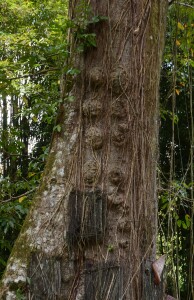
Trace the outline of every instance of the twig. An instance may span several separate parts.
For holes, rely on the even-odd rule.
[[[191,5],[186,3],[182,3],[176,2],[176,4],[187,7],[192,8],[194,9],[194,6]]]
[[[23,78],[33,77],[47,73],[53,71],[58,71],[61,69],[59,68],[52,68],[48,69],[42,70],[41,71],[34,73],[25,74],[20,76],[9,78],[5,79],[7,80],[11,80],[9,81],[14,80],[15,80]]]
[[[169,4],[169,6],[173,4],[175,4],[183,6],[194,9],[194,6],[190,5],[191,4],[185,3],[175,2],[175,0],[168,0]]]
[[[1,203],[6,203],[11,201],[14,200],[18,199],[29,194],[30,194],[36,190],[38,188],[35,188],[22,194],[18,196],[12,196],[8,199],[1,201],[0,202]]]

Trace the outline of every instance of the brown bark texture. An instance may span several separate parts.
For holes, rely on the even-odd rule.
[[[64,101],[58,120],[62,127],[62,131],[54,136],[50,153],[42,181],[20,235],[16,242],[3,279],[1,289],[1,299],[16,299],[19,292],[28,299],[101,300],[134,300],[163,299],[163,285],[155,286],[151,266],[156,254],[157,214],[156,175],[158,127],[158,94],[161,60],[164,41],[167,0],[92,0],[85,4],[79,0],[71,0],[69,10],[71,19],[81,18],[84,5],[90,6],[91,10],[89,14],[108,18],[87,26],[86,33],[96,33],[96,46],[87,47],[80,53],[76,52],[72,60],[74,67],[81,71],[75,78],[71,91],[67,91],[67,82],[62,81],[64,99],[69,94],[74,96],[74,102]],[[72,40],[70,51],[80,43],[74,31],[70,36]],[[83,25],[78,22],[78,27]]]

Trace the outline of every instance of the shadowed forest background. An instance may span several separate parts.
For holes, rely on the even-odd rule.
[[[0,275],[2,275],[15,240],[17,237],[41,179],[53,134],[61,132],[61,125],[56,119],[60,102],[60,79],[63,74],[73,77],[80,71],[63,63],[69,58],[69,46],[67,42],[68,29],[77,29],[77,23],[67,20],[67,2],[58,0],[38,1],[25,1],[7,0],[0,4],[0,124],[0,217]],[[194,143],[193,108],[194,34],[194,7],[191,0],[184,3],[177,1],[173,1],[169,7],[165,49],[161,71],[160,98],[160,127],[158,164],[157,173],[158,199],[159,205],[158,220],[159,226],[157,251],[158,255],[167,254],[166,279],[167,293],[173,295],[179,299],[192,299],[192,292],[191,283],[194,277],[193,266],[194,262],[193,245],[194,238],[193,223],[194,205],[193,200],[193,151]],[[86,47],[95,47],[95,34],[86,34],[79,31],[82,42],[76,51],[81,52]],[[95,16],[87,22],[96,23],[100,22],[100,17]],[[74,101],[73,97],[68,97],[66,101]]]

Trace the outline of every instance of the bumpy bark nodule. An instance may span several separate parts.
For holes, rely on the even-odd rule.
[[[87,47],[83,52],[77,53],[73,65],[82,72],[75,78],[71,93],[76,99],[72,102],[64,101],[63,110],[59,119],[63,130],[54,136],[50,153],[42,181],[20,235],[16,242],[2,282],[1,299],[17,299],[17,293],[23,294],[28,299],[62,299],[66,300],[81,299],[87,300],[122,299],[130,300],[163,299],[163,286],[155,286],[151,269],[151,262],[155,259],[157,223],[156,174],[158,123],[158,92],[161,58],[163,49],[167,0],[147,0],[138,1],[115,0],[91,0],[90,4],[92,15],[108,17],[103,20],[88,26],[87,33],[96,33],[96,47]],[[78,7],[82,1],[70,1],[70,18],[76,18],[76,14],[80,14]]]

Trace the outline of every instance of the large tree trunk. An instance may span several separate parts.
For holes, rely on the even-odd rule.
[[[107,20],[88,26],[87,31],[96,33],[97,47],[87,48],[73,59],[75,65],[81,72],[75,79],[71,94],[75,98],[74,102],[65,101],[59,118],[62,129],[61,133],[55,134],[43,179],[21,233],[15,245],[3,279],[2,299],[15,299],[16,292],[19,288],[29,299],[82,299],[86,300],[125,299],[129,300],[162,299],[162,287],[156,287],[153,281],[151,270],[151,262],[155,259],[157,226],[156,176],[158,124],[158,91],[161,59],[164,39],[167,0],[144,0],[140,1],[112,0],[90,0],[92,13],[97,16],[106,16]],[[75,0],[70,3],[70,17],[80,17],[81,9],[77,6],[84,1]]]

